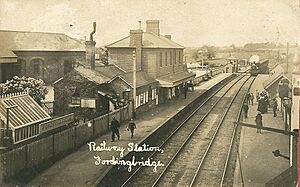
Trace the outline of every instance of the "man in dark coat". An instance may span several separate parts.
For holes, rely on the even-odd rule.
[[[128,124],[127,129],[128,130],[130,130],[131,134],[131,138],[133,138],[134,133],[134,129],[136,129],[136,125],[134,121],[132,120],[134,119],[131,119]]]
[[[248,117],[248,113],[249,107],[247,102],[244,102],[243,108],[245,117],[246,119]]]
[[[250,105],[251,103],[251,94],[249,92],[246,96],[247,104]]]
[[[117,136],[119,141],[120,137],[119,130],[120,124],[115,118],[114,116],[113,119],[111,122],[112,139],[112,142],[114,142],[115,138],[115,133]]]
[[[186,99],[187,94],[188,90],[188,88],[187,84],[185,84],[183,89],[184,93],[184,98]]]
[[[261,130],[262,129],[258,128],[263,126],[262,121],[262,116],[260,111],[258,111],[256,117],[255,121],[256,123],[257,128],[258,126],[257,130],[258,131],[256,132],[261,134]]]
[[[250,97],[251,105],[253,105],[254,98],[254,94],[252,93],[251,92]]]

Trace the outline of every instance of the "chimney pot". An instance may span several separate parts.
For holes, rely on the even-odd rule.
[[[142,39],[143,31],[139,29],[140,30],[130,30],[130,46],[142,46]]]
[[[147,20],[146,23],[146,32],[150,32],[158,36],[160,35],[159,22],[159,20]]]

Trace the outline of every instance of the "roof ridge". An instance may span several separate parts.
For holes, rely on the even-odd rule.
[[[172,40],[167,38],[163,35],[162,34],[158,35],[155,34],[151,32],[146,32],[144,33],[149,33],[159,38],[164,40],[168,43],[171,44],[169,43],[174,44],[175,42],[175,44],[180,46],[184,48],[185,47],[181,45]]]
[[[36,31],[31,31],[17,30],[1,30],[0,28],[0,32],[15,32],[30,33],[35,33],[50,34],[60,34],[68,36],[64,33],[56,32],[50,32]]]
[[[110,44],[104,46],[107,47],[108,47],[112,45],[125,39],[129,37],[131,37],[129,36],[131,35],[127,36],[116,41]]]

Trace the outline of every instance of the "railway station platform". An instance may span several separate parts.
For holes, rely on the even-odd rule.
[[[112,157],[112,155],[118,156],[119,152],[115,151],[95,152],[89,151],[89,146],[87,145],[81,147],[76,151],[55,163],[50,167],[42,172],[27,184],[29,186],[94,186],[106,173],[111,166],[105,165],[100,165],[96,166],[94,156],[95,154],[99,155],[100,153],[102,159],[108,159]],[[118,146],[126,148],[129,142],[138,143],[144,139],[152,132],[173,116],[179,111],[194,100],[206,90],[231,75],[231,74],[222,73],[205,82],[201,82],[198,86],[194,86],[194,91],[188,93],[185,100],[182,95],[178,99],[160,106],[138,117],[135,121],[137,128],[133,139],[130,139],[130,132],[126,130],[127,124],[121,124],[120,133],[120,140],[111,143],[111,132],[107,133],[93,141],[99,146],[104,140],[107,146]]]
[[[273,132],[262,130],[262,134],[257,133],[255,128],[242,127],[241,132],[239,150],[239,156],[237,159],[234,180],[234,186],[236,187],[240,186],[249,187],[264,187],[266,183],[284,171],[289,168],[289,160],[279,157],[275,157],[272,152],[274,150],[279,149],[282,155],[289,156],[289,137],[290,136]],[[269,108],[268,113],[262,114],[263,118],[263,126],[284,130],[284,123],[282,114],[278,110],[277,117],[273,117],[273,112],[271,108]],[[251,87],[249,91],[255,95],[256,89],[260,92],[263,91],[263,87],[262,83],[267,79],[268,75],[258,75]],[[255,117],[257,113],[257,108],[258,104],[254,98],[254,104],[249,106],[248,118],[244,118],[243,122],[255,125]]]

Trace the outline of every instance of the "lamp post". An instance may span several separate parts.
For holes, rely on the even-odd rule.
[[[125,91],[125,101],[127,105],[127,111],[129,111],[129,106],[130,100],[129,96],[131,89],[127,88]],[[125,104],[125,103],[124,102],[124,104]]]
[[[133,109],[132,118],[135,119],[136,115],[135,117],[136,113],[136,106],[135,102],[136,96],[136,55],[134,50],[133,52],[133,96],[132,100],[133,104],[132,102]]]

